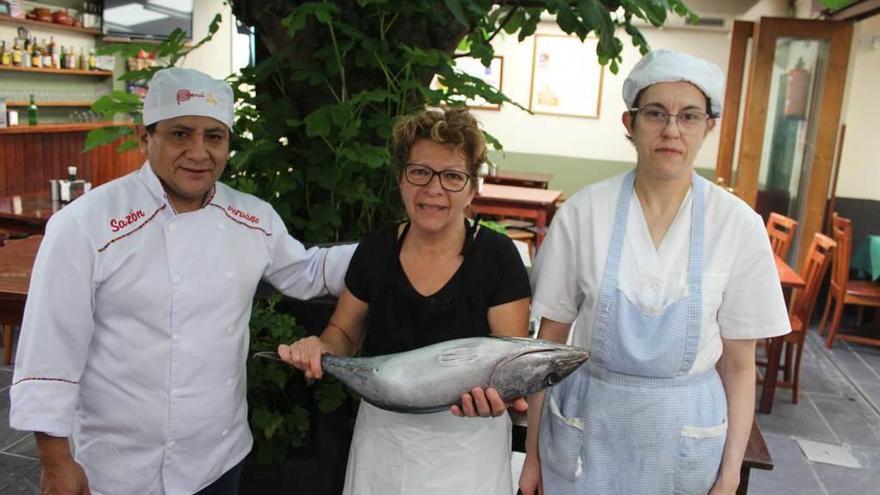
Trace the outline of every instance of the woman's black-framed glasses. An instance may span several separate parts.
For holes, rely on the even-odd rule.
[[[466,187],[471,176],[463,172],[455,170],[448,170],[438,171],[424,165],[418,164],[410,163],[405,165],[404,175],[406,179],[410,184],[418,186],[424,186],[430,183],[434,176],[439,176],[440,184],[443,189],[449,192],[457,192],[461,191]]]

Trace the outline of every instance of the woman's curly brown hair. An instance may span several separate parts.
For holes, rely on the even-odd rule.
[[[417,113],[401,117],[394,125],[392,136],[391,152],[398,179],[401,178],[404,168],[408,161],[412,147],[419,139],[428,139],[456,150],[464,157],[469,175],[477,176],[481,164],[487,160],[487,153],[485,139],[476,119],[465,108],[451,108],[446,110],[434,109],[427,109]]]

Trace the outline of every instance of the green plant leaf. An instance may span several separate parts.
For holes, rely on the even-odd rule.
[[[135,134],[133,128],[126,126],[109,126],[90,130],[86,137],[83,151],[87,152],[99,146],[110,144],[118,139]]]
[[[457,21],[464,26],[468,26],[468,22],[461,4],[461,0],[444,0],[444,4]]]

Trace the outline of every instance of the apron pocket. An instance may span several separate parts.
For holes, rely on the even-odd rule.
[[[682,427],[679,448],[679,456],[676,469],[674,494],[705,494],[710,490],[716,479],[721,460],[726,439],[727,425],[726,420],[719,425],[708,427],[686,426]]]
[[[585,428],[583,419],[578,417],[567,417],[562,414],[558,405],[556,394],[549,393],[545,395],[547,403],[544,408],[541,423],[539,443],[542,469],[547,469],[569,481],[574,481],[581,476],[583,469],[583,460],[582,451],[585,441]]]

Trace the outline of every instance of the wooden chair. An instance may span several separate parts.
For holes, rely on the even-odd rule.
[[[766,226],[771,242],[772,251],[782,259],[786,259],[789,250],[796,233],[798,222],[792,218],[776,213],[770,213]]]
[[[835,339],[871,345],[880,345],[880,339],[863,336],[838,333],[844,307],[848,304],[860,306],[860,313],[864,306],[880,308],[880,285],[867,280],[849,280],[850,264],[852,249],[852,228],[851,221],[834,213],[832,217],[832,228],[834,239],[838,243],[837,252],[833,263],[831,280],[827,300],[819,328],[820,335],[824,333],[830,315],[830,327],[825,343],[826,348],[831,348]]]
[[[804,265],[801,275],[805,282],[805,287],[794,291],[789,310],[789,315],[792,332],[784,336],[783,341],[785,345],[783,372],[783,380],[777,382],[777,386],[784,388],[791,388],[793,393],[792,400],[794,404],[798,404],[800,368],[805,337],[810,321],[821,284],[831,262],[836,244],[834,240],[820,233],[816,233],[805,258]]]

